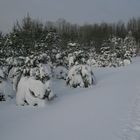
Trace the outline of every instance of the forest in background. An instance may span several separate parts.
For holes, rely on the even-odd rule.
[[[12,53],[7,54],[8,56],[29,55],[31,54],[32,50],[37,52],[43,50],[53,49],[51,44],[56,44],[62,49],[67,49],[67,44],[71,42],[80,44],[79,46],[87,49],[90,48],[95,48],[96,52],[100,52],[100,48],[104,45],[101,45],[110,38],[114,37],[113,36],[121,38],[125,38],[130,31],[132,35],[135,39],[138,44],[139,44],[140,40],[140,18],[134,18],[130,19],[127,23],[120,21],[117,23],[100,23],[80,25],[76,24],[72,24],[68,22],[64,19],[59,19],[55,22],[53,22],[49,21],[44,24],[40,21],[36,19],[32,19],[28,14],[21,22],[17,21],[14,25],[12,30],[10,33],[4,34],[0,31],[0,48],[1,56],[3,56],[3,52],[8,50],[10,49],[14,52],[16,49],[16,53]],[[48,34],[52,34],[50,35],[48,36]],[[47,35],[48,37],[46,38]]]

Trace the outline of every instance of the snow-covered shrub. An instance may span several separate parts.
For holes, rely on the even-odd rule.
[[[108,65],[111,63],[110,54],[110,47],[102,47],[101,50],[101,55],[99,55],[98,60],[98,65],[102,67],[110,66]]]
[[[67,74],[68,74],[68,70],[64,67],[63,66],[59,66],[55,68],[54,73],[55,77],[58,79],[62,79],[66,80]]]
[[[131,64],[131,61],[128,59],[124,59],[123,62],[124,67],[125,66]]]
[[[8,75],[9,80],[12,82],[14,92],[15,91],[17,91],[17,86],[20,79],[21,78],[23,69],[20,67],[15,67],[15,66],[11,68]]]
[[[4,80],[4,78],[5,80],[7,76],[6,69],[5,71],[4,67],[0,67],[0,78]]]
[[[66,84],[70,86],[71,87],[75,87],[73,88],[80,87],[84,87],[86,88],[94,84],[95,84],[95,79],[94,75],[90,66],[86,65],[75,65],[72,67],[71,68],[68,73],[68,75],[66,79]]]
[[[124,45],[124,47],[126,54],[125,53],[126,57],[128,56],[129,57],[135,57],[136,55],[137,48],[137,44],[135,39],[132,35],[132,33],[130,30],[128,34],[124,39],[124,43],[123,41]]]
[[[50,79],[51,77],[50,72],[47,68],[47,65],[45,64],[40,63],[38,58],[37,56],[33,56],[31,57],[27,57],[25,63],[25,64],[22,68],[22,74],[20,77],[20,79],[17,85],[17,90],[16,99],[17,105],[32,105],[37,106],[35,105],[41,106],[46,104],[47,100],[51,100],[54,96],[54,95],[51,89],[50,83]],[[18,69],[17,72],[18,74]]]
[[[69,67],[73,66],[75,62],[74,63],[75,58],[76,57],[71,54],[70,53],[68,57],[69,63]]]
[[[13,88],[16,92],[17,86],[17,85],[21,77],[22,71],[23,71],[23,67],[25,63],[25,57],[10,57],[5,61],[7,61],[8,69],[8,77],[11,81],[13,84]]]
[[[97,59],[99,56],[100,55],[96,53],[98,52],[96,52],[94,47],[90,49],[85,53],[88,53],[89,56],[88,57],[87,64],[91,66],[98,67],[98,59]]]
[[[68,57],[69,63],[69,67],[73,66],[74,65],[82,64],[86,64],[88,59],[90,58],[88,57],[87,53],[83,52],[85,51],[79,50],[79,51],[75,51],[75,52],[69,54]]]
[[[39,62],[39,63],[48,64],[49,61],[50,63],[50,59],[51,59],[49,55],[47,54],[48,52],[44,53],[41,53],[41,54],[37,56],[37,58]]]
[[[6,80],[0,80],[0,92],[2,96],[3,94],[3,98],[6,100],[8,98],[13,98],[15,95],[15,93],[13,89],[11,81],[10,82],[7,78]]]
[[[97,67],[98,66],[96,60],[94,58],[90,58],[89,60],[88,58],[87,64],[91,66],[93,65]]]
[[[128,64],[126,65],[131,64],[132,60],[130,59],[135,56],[136,56],[136,51],[137,45],[135,40],[132,36],[130,32],[124,39],[122,38],[114,37],[107,39],[109,40],[104,41],[100,50],[101,52],[97,58],[98,65],[101,67],[107,67],[105,66],[114,67],[123,66],[127,63]]]
[[[13,90],[11,81],[7,78],[7,73],[6,73],[4,68],[1,68],[0,71],[0,97],[1,99],[0,100],[6,100],[8,98],[13,98],[15,96],[15,92]]]
[[[67,51],[60,51],[62,52],[59,51],[56,55],[55,57],[56,59],[55,63],[52,64],[57,67],[58,66],[62,66],[67,67],[68,65],[68,60]]]
[[[49,81],[45,81],[43,82],[39,80],[37,80],[33,77],[22,77],[19,82],[17,90],[17,94],[16,99],[17,105],[31,105],[36,106],[36,105],[40,106],[44,106],[46,104],[47,100],[51,100],[54,96],[54,95],[50,87],[50,85]]]
[[[15,90],[16,94],[16,99],[17,105],[35,105],[33,106],[40,105],[45,105],[47,101],[53,99],[54,95],[51,89],[50,80],[52,76],[51,62],[49,57],[48,54],[42,53],[38,53],[38,55],[36,54],[31,55],[27,57],[11,57],[7,59],[7,63],[9,67],[8,76],[13,85],[13,89]]]

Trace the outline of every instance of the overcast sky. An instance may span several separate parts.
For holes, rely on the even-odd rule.
[[[21,19],[29,12],[32,17],[34,18],[38,18],[43,21],[49,20],[54,21],[58,19],[59,18],[64,18],[69,21],[73,23],[78,23],[82,24],[87,23],[92,23],[104,21],[107,22],[116,22],[120,20],[126,21],[130,18],[134,16],[135,17],[139,17],[140,15],[140,0],[0,0],[0,30],[2,31],[6,31],[10,30],[13,25],[13,24],[17,19],[19,20]]]

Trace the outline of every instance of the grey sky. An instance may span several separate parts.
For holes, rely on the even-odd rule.
[[[140,16],[140,0],[0,0],[0,30],[4,31],[8,31],[12,27],[14,22],[18,19],[19,20],[21,19],[29,12],[32,17],[34,18],[38,18],[43,21],[50,20],[54,21],[58,19],[59,18],[64,18],[69,21],[73,23],[81,23],[79,24],[88,23],[92,23],[104,21],[109,22],[115,22],[119,20],[127,21],[130,18],[134,16],[136,17]]]

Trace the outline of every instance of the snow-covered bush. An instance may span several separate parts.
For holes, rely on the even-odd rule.
[[[49,57],[48,54],[42,53],[38,53],[38,55],[36,54],[31,55],[27,57],[11,57],[7,59],[8,69],[9,67],[8,73],[8,77],[12,83],[13,84],[13,88],[16,93],[16,99],[17,105],[45,105],[47,101],[53,99],[54,95],[51,89],[50,80],[52,76],[51,62]]]
[[[59,66],[55,68],[54,72],[55,78],[60,79],[64,79],[65,81],[68,73],[68,70],[64,67],[63,66]]]
[[[17,86],[17,85],[21,77],[23,69],[23,67],[25,63],[25,57],[10,57],[5,61],[7,61],[8,69],[8,77],[10,81],[11,81],[13,85],[13,88],[16,92]]]
[[[97,61],[99,66],[102,67],[107,67],[105,66],[114,67],[123,66],[130,64],[131,64],[132,60],[130,59],[135,56],[136,56],[136,51],[137,45],[135,40],[132,36],[130,32],[123,40],[123,38],[115,37],[109,38],[108,40],[104,41],[100,50],[101,51],[99,55],[98,56],[97,58],[96,56],[96,61]]]
[[[56,59],[55,63],[53,65],[57,67],[58,66],[62,66],[67,67],[68,65],[68,60],[67,51],[63,51],[65,50],[61,51],[60,53],[60,51],[57,53],[55,57]]]
[[[13,98],[15,96],[15,92],[13,90],[11,81],[7,78],[7,73],[4,71],[7,69],[1,68],[0,71],[0,100],[7,100],[7,98]]]
[[[125,52],[125,57],[131,57],[131,58],[136,56],[137,46],[136,40],[135,39],[132,35],[132,33],[130,30],[128,34],[124,39],[124,43],[123,41],[124,45],[124,47],[126,54]]]
[[[88,59],[89,59],[89,55],[88,57],[87,53],[83,52],[85,51],[80,50],[79,51],[75,51],[75,52],[69,54],[68,57],[69,63],[69,67],[73,66],[74,65],[82,64],[86,64]]]
[[[0,80],[0,94],[4,96],[3,97],[6,101],[7,99],[8,98],[13,98],[15,95],[15,93],[13,89],[11,81],[10,82],[7,78],[6,80]]]
[[[50,80],[51,76],[46,64],[44,64],[40,63],[38,58],[37,56],[33,56],[31,57],[27,57],[24,66],[22,66],[22,71],[20,72],[19,70],[19,73],[21,73],[20,79],[16,87],[17,94],[16,95],[16,99],[17,105],[30,105],[37,106],[35,105],[41,106],[46,104],[47,100],[51,100],[54,96],[53,92],[52,92],[50,84]],[[18,76],[18,68],[17,71],[16,71]]]
[[[75,62],[74,63],[75,58],[76,57],[71,54],[70,53],[68,57],[69,63],[69,67],[73,66]]]
[[[9,80],[12,82],[14,92],[15,91],[17,91],[17,86],[20,79],[21,78],[23,69],[20,67],[15,67],[15,66],[11,68],[8,75]]]
[[[91,66],[91,61],[87,61],[89,60],[91,56],[90,56],[91,54],[85,50],[78,50],[80,49],[77,50],[72,52],[68,54],[69,66],[69,70],[68,75],[66,79],[66,84],[70,86],[71,87],[75,87],[73,88],[80,87],[84,87],[86,88],[94,84],[95,84],[95,79],[94,75],[90,66]]]
[[[90,66],[86,65],[75,65],[72,67],[71,68],[68,73],[68,75],[66,79],[66,84],[70,86],[71,87],[75,87],[73,88],[80,87],[85,87],[85,88],[89,87],[94,84],[95,84],[96,80],[95,82],[95,78],[94,75]]]
[[[89,58],[87,62],[88,65],[92,66],[93,65],[97,67],[98,65],[95,59],[93,58]]]
[[[18,86],[17,91],[16,101],[17,105],[31,105],[36,106],[36,105],[40,106],[44,106],[46,104],[47,100],[51,100],[54,96],[54,95],[50,87],[50,85],[49,81],[45,81],[43,82],[39,80],[37,80],[33,77],[22,77],[19,82]]]

